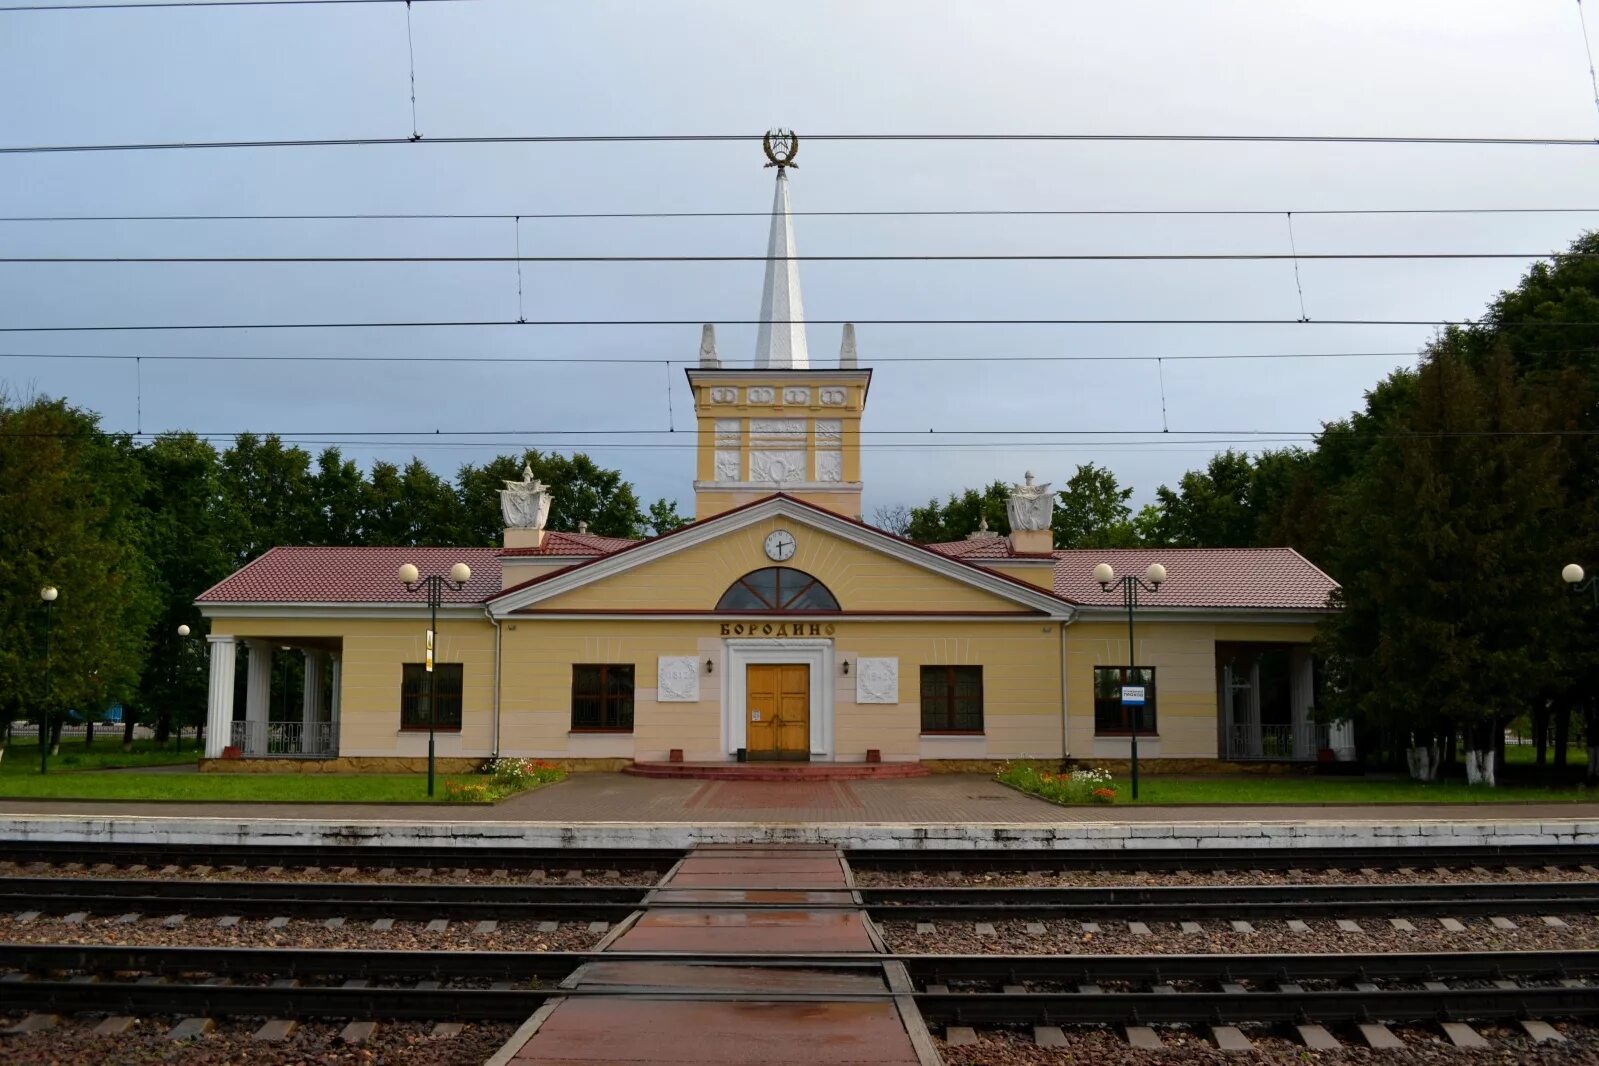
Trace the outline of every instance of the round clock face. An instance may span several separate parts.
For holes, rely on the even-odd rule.
[[[764,542],[765,554],[774,561],[786,561],[792,558],[796,549],[796,541],[793,535],[785,530],[777,530],[768,535]]]

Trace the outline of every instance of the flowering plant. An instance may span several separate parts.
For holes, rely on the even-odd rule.
[[[1111,773],[1101,768],[1074,769],[1066,773],[1055,773],[1024,764],[1005,765],[996,775],[996,779],[1021,791],[1058,803],[1113,803],[1118,794]]]
[[[536,785],[548,784],[565,778],[566,772],[543,760],[502,757],[486,761],[481,771],[494,777],[496,782],[516,790]]]

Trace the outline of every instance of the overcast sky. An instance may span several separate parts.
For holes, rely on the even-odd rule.
[[[417,127],[425,137],[550,134],[743,134],[791,126],[803,140],[791,191],[795,210],[1072,209],[1599,208],[1599,148],[1208,144],[804,142],[807,133],[1220,133],[1597,137],[1599,126],[1576,7],[1571,0],[1136,3],[582,2],[478,1],[413,7]],[[919,439],[872,435],[864,459],[868,511],[1034,470],[1060,484],[1081,461],[1107,464],[1145,501],[1220,446],[1177,439],[1031,437],[1041,430],[1155,431],[1164,424],[1156,363],[1000,362],[994,356],[1177,356],[1285,352],[1400,352],[1359,358],[1163,362],[1169,430],[1308,431],[1359,406],[1363,391],[1425,344],[1430,328],[1317,325],[1315,320],[1470,318],[1526,270],[1525,260],[1301,262],[1305,324],[1262,326],[860,326],[861,362],[875,370],[865,429],[918,431]],[[626,472],[644,498],[674,497],[692,511],[691,406],[681,368],[698,353],[697,327],[510,327],[0,334],[0,381],[97,409],[110,429],[284,432],[350,440],[356,432],[507,431],[487,438],[344,445],[357,460],[423,458],[442,473],[521,445],[579,447]],[[0,145],[407,136],[412,132],[404,6],[366,4],[0,14]],[[754,142],[243,149],[0,155],[0,214],[765,212],[773,176]],[[0,265],[0,326],[546,319],[752,319],[758,314],[762,264],[526,264],[520,286],[511,264]],[[1245,263],[803,263],[809,318],[1299,318],[1292,262]],[[1287,221],[1276,216],[798,217],[801,254],[1287,252]],[[511,221],[0,223],[0,255],[511,255]],[[1596,211],[1572,214],[1295,216],[1298,252],[1553,251],[1599,221]],[[522,254],[762,254],[766,220],[735,218],[522,221]],[[518,356],[658,359],[654,365],[520,364],[122,362],[14,358],[39,353]],[[724,360],[751,359],[754,326],[719,329]],[[836,358],[839,326],[810,326],[812,363]],[[1010,432],[978,448],[927,429]],[[668,429],[677,437],[575,437],[573,431]],[[984,362],[893,361],[956,355]]]

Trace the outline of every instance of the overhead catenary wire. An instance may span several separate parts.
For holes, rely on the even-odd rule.
[[[1121,133],[1016,133],[807,133],[806,141],[901,143],[922,142],[1021,143],[1280,144],[1368,145],[1372,146],[1599,147],[1599,137],[1509,137],[1448,135]],[[0,155],[193,150],[369,147],[408,145],[506,145],[759,143],[760,134],[529,134],[423,137],[419,138],[362,136],[312,139],[256,139],[94,143],[0,146]]]
[[[692,327],[706,324],[739,326],[770,325],[977,326],[1051,326],[1156,325],[1215,326],[1223,325],[1324,327],[1329,326],[1420,326],[1474,328],[1484,324],[1468,319],[1320,319],[1310,322],[1279,318],[981,318],[952,319],[904,318],[772,319],[768,320],[703,316],[690,319],[612,319],[460,320],[342,322],[131,324],[55,326],[0,326],[0,333],[133,332],[175,332],[242,330],[386,329],[537,327]],[[1492,323],[1494,328],[1599,328],[1599,321],[1579,321],[1509,321]]]
[[[1554,251],[1377,252],[1296,253],[1292,252],[1178,253],[912,253],[806,254],[785,256],[701,254],[516,255],[390,255],[204,256],[0,256],[0,264],[25,265],[147,264],[200,265],[237,264],[426,264],[507,263],[526,264],[825,262],[1157,262],[1293,261],[1297,266],[1299,260],[1374,261],[1553,259],[1576,260],[1599,258],[1599,253]]]
[[[653,365],[663,362],[660,358],[603,356],[413,355],[308,354],[188,353],[148,354],[69,352],[0,352],[0,359],[95,360],[201,361],[214,362],[318,362],[572,364],[616,364]],[[1418,351],[1335,351],[1331,352],[1227,352],[1154,355],[1062,354],[1051,355],[990,353],[975,355],[874,356],[867,365],[903,363],[1080,362],[1129,362],[1310,359],[1415,358]],[[1594,348],[1541,349],[1541,354],[1591,354],[1599,350]],[[699,366],[698,356],[663,361],[669,366]]]
[[[105,2],[75,2],[48,4],[16,4],[0,6],[0,13],[15,12],[32,12],[37,13],[114,10],[208,8],[251,7],[280,7],[375,4],[409,4],[410,0],[105,0]],[[415,0],[419,3],[451,3],[472,2],[472,0]]]
[[[1596,74],[1594,54],[1589,38],[1585,14],[1582,4],[1582,0],[1576,0],[1578,18],[1585,54],[1588,61],[1588,68],[1595,109],[1599,114],[1599,73]]]
[[[511,220],[699,219],[704,218],[770,218],[770,211],[721,211],[495,212],[383,213],[140,214],[136,215],[20,215],[0,216],[1,223],[50,222],[161,221],[165,222],[214,221]],[[1069,216],[1277,216],[1288,212],[1274,208],[1047,208],[975,209],[891,209],[789,210],[790,217]],[[1599,206],[1591,207],[1431,207],[1294,209],[1293,213],[1306,216],[1397,215],[1595,214],[1599,214]]]

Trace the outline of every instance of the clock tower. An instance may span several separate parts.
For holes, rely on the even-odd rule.
[[[786,173],[799,143],[790,132],[776,131],[766,137],[767,153],[777,173],[756,352],[752,366],[726,366],[717,355],[714,325],[704,325],[698,366],[687,371],[697,420],[696,519],[701,520],[776,492],[784,492],[854,519],[861,518],[860,427],[872,371],[858,367],[854,325],[844,324],[837,367],[812,368],[808,353]]]

